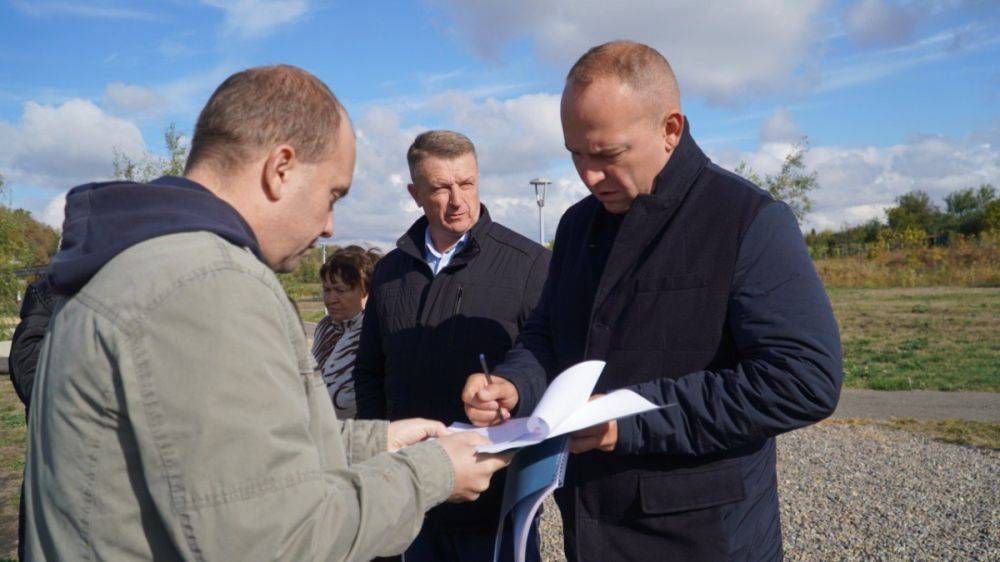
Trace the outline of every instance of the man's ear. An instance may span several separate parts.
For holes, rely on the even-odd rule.
[[[407,189],[409,193],[414,200],[418,207],[418,208],[422,208],[421,202],[418,196],[419,188],[412,183],[407,185]]]
[[[684,117],[680,112],[675,110],[668,113],[665,117],[663,123],[663,131],[665,147],[666,152],[671,153],[680,142],[684,128]]]
[[[284,143],[272,149],[267,155],[262,172],[262,186],[267,197],[272,201],[278,201],[284,193],[291,176],[297,166],[298,162],[294,148]]]

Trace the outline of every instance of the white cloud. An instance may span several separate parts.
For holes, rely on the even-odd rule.
[[[763,123],[760,136],[762,142],[795,141],[802,137],[802,132],[787,108],[780,107]]]
[[[554,179],[544,210],[548,236],[553,237],[557,220],[568,206],[587,193],[576,177],[563,145],[558,108],[558,96],[547,94],[529,94],[503,100],[490,97],[481,100],[471,93],[449,92],[429,99],[425,106],[443,113],[442,127],[459,131],[469,136],[477,148],[481,172],[480,193],[493,218],[533,239],[537,237],[537,208],[529,179],[546,174]],[[398,112],[383,106],[374,106],[355,123],[358,136],[358,165],[351,194],[334,208],[334,242],[365,241],[388,247],[421,215],[406,190],[409,174],[404,154],[415,136],[429,127],[424,126],[402,127]]]
[[[121,82],[115,82],[107,85],[104,96],[104,104],[114,112],[135,115],[152,115],[157,113],[165,107],[166,103],[162,97],[151,89],[135,85],[127,85]]]
[[[48,202],[42,214],[42,222],[56,229],[61,230],[65,214],[65,204],[68,191],[65,191]]]
[[[238,69],[230,63],[223,63],[206,71],[182,77],[169,82],[146,86],[136,85],[126,85],[120,82],[109,84],[106,89],[103,101],[110,111],[122,113],[132,117],[158,117],[167,115],[183,117],[182,122],[192,123],[212,93],[224,80]]]
[[[819,188],[810,195],[814,202],[814,212],[806,217],[802,228],[836,229],[846,225],[858,224],[872,218],[884,218],[884,208],[893,205],[898,196],[916,189],[925,191],[939,202],[949,193],[958,189],[977,186],[983,183],[1000,184],[1000,146],[997,126],[960,138],[933,136],[917,138],[908,143],[884,147],[819,146],[811,149],[805,159],[806,168],[818,172]],[[754,153],[726,153],[717,158],[720,164],[732,170],[740,160],[747,160],[756,172],[763,174],[778,172],[785,155],[792,149],[789,143],[762,143]]]
[[[699,0],[679,0],[667,3],[657,0],[621,0],[613,3],[600,0],[582,0],[568,4],[557,0],[516,0],[492,3],[445,0],[442,9],[456,21],[459,32],[481,56],[500,61],[505,47],[514,39],[528,37],[542,57],[564,72],[590,47],[614,39],[630,39],[646,43],[656,48],[670,60],[679,77],[682,91],[702,96],[714,102],[731,103],[743,96],[784,91],[796,80],[795,72],[811,55],[811,47],[820,37],[817,20],[824,3],[820,0],[705,3]]]
[[[309,0],[203,0],[204,4],[221,9],[225,12],[224,31],[245,38],[258,38],[269,35],[282,26],[296,22],[304,16],[309,9]]]
[[[966,53],[983,52],[1000,44],[996,29],[988,23],[978,22],[940,31],[906,44],[867,51],[827,63],[818,74],[817,91],[829,91],[883,79],[920,66],[940,61],[953,55],[959,51]]]
[[[857,44],[863,47],[898,44],[911,38],[918,21],[917,13],[912,5],[904,5],[886,0],[861,0],[844,11],[844,22],[849,38]]]
[[[438,97],[435,103],[450,109],[451,126],[469,136],[477,147],[483,174],[504,174],[520,170],[536,170],[546,167],[550,161],[566,155],[562,133],[559,110],[560,96],[553,94],[528,94],[504,100],[489,97],[484,100],[476,100],[462,93],[448,93]]]
[[[107,114],[90,101],[76,98],[57,106],[43,105],[33,101],[25,103],[20,123],[14,124],[0,122],[0,145],[5,149],[0,154],[0,163],[12,185],[22,184],[45,188],[65,189],[70,186],[92,180],[109,178],[113,173],[112,161],[115,150],[135,158],[144,153],[146,147],[139,129],[133,122]]]

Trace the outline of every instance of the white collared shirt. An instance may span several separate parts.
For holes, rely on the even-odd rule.
[[[453,256],[460,252],[465,245],[469,235],[467,231],[458,241],[458,242],[449,249],[444,252],[439,252],[435,247],[429,231],[429,226],[425,231],[425,246],[424,257],[434,275],[436,275],[449,264]]]

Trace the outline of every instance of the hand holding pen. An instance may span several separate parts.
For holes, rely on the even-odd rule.
[[[479,353],[479,360],[488,385],[493,385],[494,382],[489,372],[489,370],[484,353]],[[498,403],[497,410],[497,419],[501,422],[505,420],[504,413],[502,408]]]
[[[510,418],[510,411],[517,406],[518,398],[518,393],[516,388],[512,383],[500,376],[490,375],[484,354],[480,354],[480,362],[483,372],[470,375],[463,390],[462,395],[466,413],[471,423],[477,426],[484,426],[495,425],[503,422]]]

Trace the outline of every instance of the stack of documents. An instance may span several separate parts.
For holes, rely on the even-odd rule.
[[[493,561],[498,561],[501,552],[513,552],[515,562],[524,561],[531,523],[545,498],[563,484],[568,456],[569,433],[612,420],[661,408],[632,391],[623,389],[612,392],[594,400],[589,399],[605,365],[604,361],[585,361],[564,371],[551,382],[538,405],[530,416],[511,419],[501,424],[483,428],[457,423],[450,427],[457,431],[474,431],[489,439],[490,443],[476,447],[479,452],[493,453],[517,450],[508,469],[500,520]],[[504,545],[503,530],[508,521],[512,525],[514,545]]]
[[[606,362],[593,360],[580,363],[563,371],[549,385],[538,405],[530,416],[511,419],[495,426],[477,428],[468,424],[458,423],[452,424],[451,429],[459,431],[474,431],[489,439],[491,443],[477,447],[478,452],[495,453],[535,445],[549,439],[612,420],[660,408],[632,391],[624,389],[618,390],[591,401],[590,397]]]

